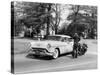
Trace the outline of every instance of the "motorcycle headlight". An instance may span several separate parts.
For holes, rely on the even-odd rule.
[[[51,48],[51,44],[48,44],[47,47],[47,49],[50,49]]]

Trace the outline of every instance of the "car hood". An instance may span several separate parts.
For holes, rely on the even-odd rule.
[[[53,46],[63,43],[61,41],[57,41],[49,40],[42,40],[44,41],[39,41],[31,42],[31,47],[47,47],[48,43],[49,44]]]

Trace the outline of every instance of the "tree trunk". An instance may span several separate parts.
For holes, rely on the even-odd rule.
[[[46,35],[48,36],[49,35],[49,31],[50,23],[50,14],[48,14],[47,19],[47,31]],[[51,4],[48,4],[47,11],[47,13],[49,13],[51,9]]]
[[[58,31],[57,25],[55,25],[55,34],[57,34],[57,29]]]
[[[49,33],[49,23],[50,25],[49,17],[47,17],[47,34],[46,34],[48,37]]]

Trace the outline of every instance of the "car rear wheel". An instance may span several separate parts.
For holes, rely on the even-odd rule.
[[[53,59],[55,59],[59,57],[59,53],[58,49],[55,49],[54,53],[53,51],[53,57],[52,55]]]

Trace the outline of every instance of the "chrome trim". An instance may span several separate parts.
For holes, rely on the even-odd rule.
[[[47,49],[43,48],[32,48],[31,52],[32,51],[34,53],[31,53],[35,55],[48,56],[52,56],[53,54],[53,53],[48,51]],[[39,54],[36,54],[37,51],[37,53],[40,52]]]

